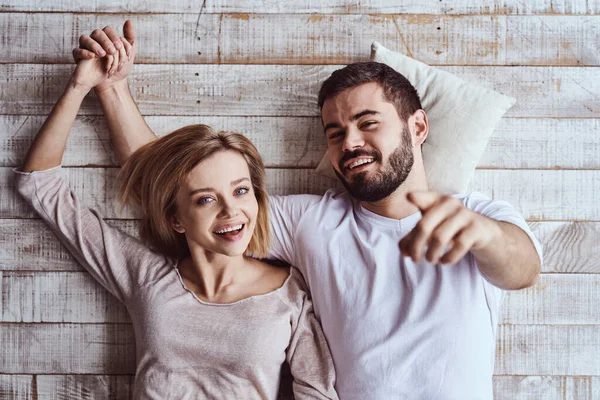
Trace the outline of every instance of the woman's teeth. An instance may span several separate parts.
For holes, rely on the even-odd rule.
[[[244,225],[243,224],[239,224],[241,225],[234,226],[217,231],[214,233],[221,234],[222,234],[234,231],[238,231],[242,229]]]

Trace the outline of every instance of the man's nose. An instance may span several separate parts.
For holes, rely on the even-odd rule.
[[[359,129],[353,128],[349,128],[346,132],[343,143],[343,152],[349,152],[364,146],[364,138],[362,133]]]

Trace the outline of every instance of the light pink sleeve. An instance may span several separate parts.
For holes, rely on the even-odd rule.
[[[169,261],[160,255],[155,253],[135,238],[107,225],[96,212],[85,207],[62,178],[62,169],[57,167],[48,170],[29,173],[15,171],[17,191],[24,199],[47,224],[83,267],[103,286],[123,303],[139,288],[149,283],[156,274],[159,267],[166,265]]]
[[[296,399],[339,399],[335,389],[335,383],[336,379],[334,366],[330,351],[321,326],[314,315],[312,302],[305,282],[297,269],[291,267],[291,275],[289,285],[290,289],[286,298],[282,299],[292,310],[292,334],[286,357],[289,364],[293,380],[293,391]]]

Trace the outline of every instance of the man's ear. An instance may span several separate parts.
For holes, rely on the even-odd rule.
[[[171,226],[176,232],[181,233],[185,233],[185,228],[181,225],[176,216],[172,216],[170,219],[170,222]]]
[[[409,128],[411,132],[411,136],[413,139],[413,145],[418,146],[422,145],[425,141],[428,135],[428,119],[426,114],[424,110],[418,109],[413,115],[409,117],[408,122]]]

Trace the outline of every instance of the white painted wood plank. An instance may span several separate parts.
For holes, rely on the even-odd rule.
[[[14,219],[4,219],[0,225],[0,270],[39,271],[83,271],[83,269],[58,240],[49,228],[40,220]],[[137,220],[107,220],[108,224],[129,234],[139,238],[139,225]]]
[[[2,303],[0,309],[0,322],[91,323],[130,323],[130,318],[124,306],[104,289],[86,272],[6,272],[0,272],[2,287]],[[600,310],[597,306],[600,302],[600,274],[542,274],[538,285],[524,290],[507,292],[505,298],[499,320],[501,324],[522,325],[600,325]]]
[[[536,237],[543,244],[544,260],[543,272],[568,273],[600,273],[600,223],[572,222],[530,222],[529,224]]]
[[[342,64],[368,59],[373,39],[427,63],[437,65],[583,65],[596,66],[600,64],[600,16],[549,16],[513,17],[509,16],[387,15],[292,14],[204,14],[199,18],[194,14],[112,15],[100,14],[18,13],[0,14],[0,34],[7,39],[0,44],[0,63],[71,63],[71,50],[78,45],[79,36],[107,25],[119,27],[125,19],[132,18],[137,27],[138,63],[222,63],[245,64]]]
[[[0,360],[0,371],[7,373],[21,373],[36,374],[40,373],[65,374],[81,373],[88,374],[133,374],[135,370],[135,346],[133,330],[131,325],[125,324],[90,325],[68,324],[24,324],[0,324],[0,348],[2,356]]]
[[[261,154],[266,167],[299,167],[316,168],[326,149],[326,144],[320,119],[315,117],[173,117],[150,116],[145,119],[157,135],[161,136],[183,126],[200,123],[210,125],[215,129],[242,133],[250,138]],[[70,135],[63,160],[64,166],[118,166],[118,160],[112,148],[105,117],[84,116],[77,119]],[[43,116],[10,115],[0,117],[0,166],[14,167],[20,165],[31,143],[45,120]]]
[[[131,323],[129,315],[124,305],[111,295],[86,272],[61,272],[37,273],[17,272],[11,273],[5,272],[0,275],[2,283],[1,322],[60,322],[95,323]]]
[[[600,171],[594,170],[476,170],[469,186],[469,190],[481,192],[494,199],[507,201],[517,208],[527,219],[542,220],[600,220]]]
[[[571,400],[596,399],[600,393],[600,378],[585,376],[581,377],[559,376],[507,376],[497,375],[493,377],[494,391],[494,400],[529,400],[533,399],[556,400]],[[129,375],[112,376],[104,375],[36,375],[37,391],[39,400],[70,400],[75,398],[83,400],[92,399],[105,399],[118,400],[131,398],[132,394],[133,376]],[[25,379],[31,380],[32,376],[20,375]],[[289,399],[280,395],[279,400]],[[27,400],[31,397],[21,397]],[[3,377],[12,377],[10,374]]]
[[[459,0],[448,2],[409,0],[394,3],[387,0],[323,0],[319,1],[309,0],[297,0],[293,2],[283,2],[275,0],[258,0],[250,1],[228,0],[214,0],[206,3],[203,13],[333,13],[365,14],[369,13],[398,14],[513,14],[521,15],[540,14],[600,14],[600,2],[596,0],[530,0],[526,2],[518,0],[487,0],[483,1]],[[199,13],[202,7],[202,2],[192,2],[181,0],[166,2],[158,0],[127,1],[99,0],[90,3],[82,0],[9,0],[2,4],[0,11],[45,11],[131,13]]]
[[[600,378],[596,377],[582,376],[577,376],[573,377],[567,376],[494,376],[494,400],[529,400],[533,399],[554,400],[580,400],[587,399],[592,400],[600,397]]]
[[[240,65],[137,65],[130,82],[133,95],[144,115],[216,115],[319,116],[316,98],[320,85],[338,66]],[[517,98],[518,102],[506,115],[515,117],[543,117],[600,118],[600,68],[554,67],[464,67],[454,66],[441,68],[470,82],[474,82]],[[5,64],[0,66],[0,76],[6,76],[5,80],[0,81],[0,91],[4,94],[0,100],[0,114],[17,114],[24,115],[48,113],[67,83],[73,67],[65,65]],[[96,102],[89,98],[84,101],[81,113],[88,115],[101,115],[101,109]]]
[[[539,220],[600,220],[600,204],[597,200],[600,196],[600,170],[476,170],[469,190],[482,192],[492,198],[507,201],[519,210],[526,219]],[[73,189],[87,206],[98,210],[104,218],[132,218],[136,216],[126,208],[122,208],[116,200],[116,176],[119,170],[115,168],[65,168],[64,172]],[[313,170],[299,169],[267,169],[267,186],[270,194],[274,195],[303,193],[322,194],[329,188],[339,184],[337,180],[317,175]],[[2,167],[0,171],[0,189],[5,194],[0,203],[0,218],[31,218],[36,216],[14,190],[14,180],[10,168]]]
[[[89,208],[97,209],[104,218],[135,218],[136,214],[133,213],[129,207],[122,207],[116,196],[118,168],[64,168],[63,173],[69,182],[72,188]],[[328,189],[337,185],[338,180],[316,174],[313,170],[301,169],[267,169],[266,172],[268,192],[272,195],[310,193],[315,194],[322,194]],[[0,190],[7,195],[0,199],[0,218],[15,217],[36,217],[29,207],[19,196],[14,188],[14,180],[11,168],[0,168]]]
[[[600,325],[600,289],[600,274],[541,274],[538,284],[533,287],[523,290],[506,292],[499,323],[504,324],[536,325],[540,324],[553,325]]]
[[[99,325],[59,324],[1,324],[0,331],[3,339],[0,346],[3,356],[0,360],[0,369],[6,373],[25,374],[134,374],[135,350],[133,330],[130,325],[118,324]],[[495,373],[501,375],[600,375],[600,358],[597,353],[600,346],[600,325],[577,326],[525,325],[501,325],[499,329]]]
[[[557,119],[551,118],[545,119],[531,118],[503,118],[495,130],[479,163],[479,168],[537,168],[600,169],[600,141],[597,136],[600,131],[600,119]]]
[[[479,168],[568,169],[600,169],[600,142],[597,137],[600,127],[600,119],[504,118],[499,123],[479,163]],[[157,135],[161,136],[183,126],[199,123],[208,124],[219,130],[239,132],[250,138],[258,149],[267,167],[300,167],[313,168],[317,166],[326,149],[320,117],[217,117],[213,116],[195,117],[150,116],[145,119]],[[81,116],[76,121],[69,139],[63,162],[64,166],[118,166],[118,161],[109,141],[108,129],[104,117],[96,116]],[[0,118],[0,166],[13,167],[20,165],[33,139],[43,123],[46,116],[7,115]]]
[[[84,400],[106,399],[113,400],[130,400],[133,396],[133,387],[134,377],[131,375],[111,376],[103,375],[38,375],[36,377],[38,400],[69,400],[73,399]]]
[[[34,396],[33,383],[34,377],[29,375],[0,375],[0,399],[23,400],[34,400]]]
[[[495,370],[495,374],[507,375],[600,375],[600,358],[598,354],[600,347],[600,325],[587,325],[583,326],[571,325],[554,326],[550,325],[500,325],[498,332]]]

